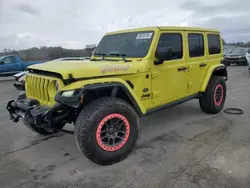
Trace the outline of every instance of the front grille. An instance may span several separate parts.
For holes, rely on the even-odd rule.
[[[58,83],[58,90],[62,89],[64,85],[62,81],[59,78],[44,76],[39,75],[35,74],[29,73],[26,75],[25,82],[25,86],[26,94],[27,98],[31,99],[35,99],[39,101],[41,105],[51,106],[55,104],[54,98],[57,92],[58,92],[56,88],[56,83]]]

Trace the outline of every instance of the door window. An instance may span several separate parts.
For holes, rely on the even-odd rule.
[[[220,36],[217,34],[208,34],[208,41],[209,53],[210,55],[219,54],[221,53],[221,49]]]
[[[16,63],[16,58],[12,56],[11,57],[7,57],[2,61],[6,64],[12,64]]]
[[[191,33],[193,34],[188,34],[188,38],[189,52],[189,57],[191,57],[191,58],[204,56],[204,39],[202,34]]]
[[[156,51],[156,53],[155,55],[157,59],[158,55],[156,54],[163,53],[161,52],[168,54],[167,57],[166,61],[173,60],[182,59],[183,55],[183,54],[182,35],[179,33],[162,33],[160,37]]]

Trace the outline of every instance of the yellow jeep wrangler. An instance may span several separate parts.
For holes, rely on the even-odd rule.
[[[17,122],[21,118],[26,126],[38,133],[47,135],[59,131],[68,123],[72,123],[76,126],[74,132],[77,145],[86,157],[96,163],[104,165],[113,164],[126,158],[135,146],[139,133],[139,118],[160,109],[166,108],[194,99],[199,99],[200,108],[206,113],[215,114],[220,112],[224,105],[226,97],[226,89],[227,71],[222,63],[223,52],[222,47],[222,40],[219,31],[208,29],[180,27],[149,27],[108,33],[103,37],[89,61],[56,61],[30,66],[26,78],[25,93],[20,94],[16,100],[9,101],[7,105],[11,120]]]

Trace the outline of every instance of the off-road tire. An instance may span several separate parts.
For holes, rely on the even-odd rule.
[[[130,104],[123,100],[118,98],[110,97],[104,97],[96,100],[84,107],[78,116],[76,121],[75,128],[75,132],[74,132],[77,145],[84,155],[89,159],[94,162],[98,164],[105,165],[110,165],[118,162],[126,158],[132,151],[135,145],[139,135],[139,119],[137,114],[134,108]],[[130,131],[126,141],[123,146],[118,149],[114,151],[108,151],[100,145],[100,140],[97,139],[97,136],[100,124],[107,117],[113,114],[119,114],[126,118],[129,125]]]
[[[59,129],[55,130],[46,129],[38,126],[39,125],[32,124],[26,121],[25,120],[24,118],[23,122],[27,128],[34,132],[35,132],[42,135],[49,135],[54,134],[60,131],[60,129],[62,129],[64,125],[59,125],[59,127],[58,125]]]
[[[212,114],[216,114],[220,112],[224,106],[224,105],[226,98],[226,87],[225,80],[220,76],[212,76],[210,80],[206,90],[199,99],[200,108],[206,113]],[[222,96],[223,98],[217,102],[215,98],[216,98],[215,94],[218,90],[219,87],[222,91]]]

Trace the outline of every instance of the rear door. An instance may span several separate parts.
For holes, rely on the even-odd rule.
[[[194,94],[199,93],[200,88],[208,65],[206,61],[205,50],[205,36],[203,32],[188,32],[187,30],[186,34],[187,40],[188,58],[188,84],[187,88],[188,92],[190,95]]]

